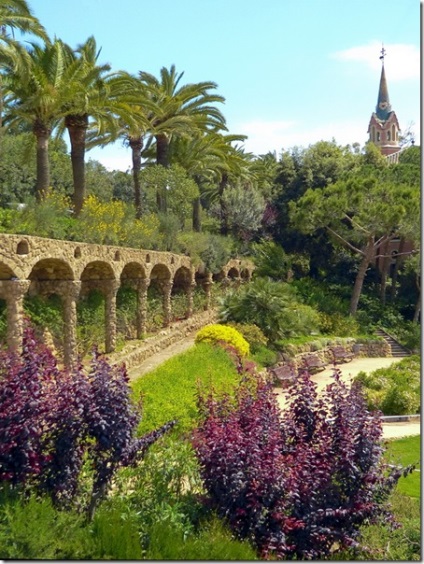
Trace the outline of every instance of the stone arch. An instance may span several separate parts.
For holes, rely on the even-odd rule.
[[[165,327],[169,325],[171,318],[171,303],[172,275],[170,269],[165,264],[157,263],[150,272],[150,282],[148,290],[148,299],[147,308],[148,326],[149,330],[155,331],[161,326]]]
[[[61,259],[53,258],[45,258],[47,259],[42,259],[33,265],[32,269],[28,277],[29,280],[46,281],[68,281],[74,279],[74,274],[70,264]]]
[[[174,275],[171,294],[171,301],[173,316],[175,320],[185,319],[191,316],[193,311],[193,291],[195,283],[192,272],[187,266],[180,266],[176,271]]]
[[[232,280],[238,279],[239,277],[239,271],[237,268],[233,267],[231,267],[228,272],[227,277]]]
[[[10,280],[18,277],[17,276],[10,266],[3,262],[0,262],[0,280]]]
[[[212,280],[217,283],[222,282],[226,277],[226,273],[222,270],[221,270],[218,272],[213,274],[212,276]]]
[[[119,285],[119,281],[116,279],[114,271],[111,265],[105,261],[96,260],[87,264],[81,274],[81,291],[82,301],[79,305],[80,308],[85,307],[91,307],[91,302],[93,305],[93,310],[97,307],[101,306],[102,296],[104,299],[104,333],[105,353],[113,352],[116,345],[116,296]],[[99,332],[99,339],[103,335]]]
[[[120,286],[117,293],[117,331],[127,339],[142,338],[146,331],[146,307],[148,282],[145,269],[143,265],[137,262],[130,262],[125,265],[120,276]]]
[[[61,354],[67,363],[74,352],[75,341],[76,321],[70,311],[76,306],[71,304],[70,298],[74,295],[74,273],[69,263],[62,259],[54,258],[48,258],[40,260],[34,264],[28,277],[29,285],[28,293],[24,301],[28,310],[36,306],[36,301],[40,302],[39,307],[49,308],[51,323],[39,328],[42,340],[56,352]],[[57,314],[61,315],[61,321],[59,322]]]

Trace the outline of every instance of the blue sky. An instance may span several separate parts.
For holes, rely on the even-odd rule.
[[[287,149],[297,145],[305,147],[320,140],[335,140],[341,144],[366,142],[368,123],[376,104],[381,69],[380,52],[383,43],[386,50],[385,66],[391,104],[404,131],[412,122],[418,144],[420,129],[420,0],[253,0],[28,0],[28,4],[51,36],[55,35],[75,47],[92,34],[101,48],[100,63],[109,62],[114,70],[121,69],[133,73],[143,70],[158,76],[161,68],[175,64],[177,72],[184,72],[183,82],[214,81],[218,84],[217,92],[227,99],[222,109],[230,132],[249,135],[244,148],[256,154]],[[131,161],[129,152],[119,144],[103,149],[94,149],[86,156],[99,160],[109,168],[129,169]]]

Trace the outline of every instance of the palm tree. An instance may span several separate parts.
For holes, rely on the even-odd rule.
[[[123,71],[119,71],[110,81],[111,90],[117,102],[114,109],[117,116],[117,127],[106,129],[99,135],[99,127],[95,126],[95,118],[93,122],[93,127],[88,134],[87,147],[99,146],[103,147],[120,139],[131,149],[132,168],[134,192],[134,200],[137,219],[143,215],[143,196],[140,181],[140,175],[142,164],[142,152],[145,145],[146,136],[152,127],[148,117],[159,113],[156,105],[148,96],[145,85],[137,78]]]
[[[64,96],[62,113],[65,117],[63,125],[68,131],[71,148],[71,157],[74,187],[74,209],[75,215],[79,214],[82,208],[85,197],[85,153],[87,146],[87,132],[89,128],[97,135],[101,136],[105,131],[115,131],[118,127],[118,113],[131,115],[131,109],[120,96],[125,90],[126,81],[130,76],[123,72],[120,77],[115,73],[105,74],[111,69],[109,64],[98,65],[97,61],[101,50],[97,49],[95,38],[91,35],[86,42],[78,47],[74,55],[74,60],[78,70],[76,83],[70,85],[71,96]],[[93,135],[91,135],[91,146],[93,146]]]
[[[156,104],[157,112],[149,114],[148,118],[151,125],[150,134],[156,139],[156,164],[168,167],[170,163],[169,156],[170,143],[173,136],[186,136],[191,134],[195,131],[226,130],[225,119],[220,110],[212,104],[219,102],[223,103],[225,99],[221,95],[209,93],[218,86],[213,82],[203,82],[183,85],[178,87],[184,73],[177,74],[173,64],[169,70],[163,67],[160,72],[160,80],[148,72],[140,72],[139,76],[142,83],[146,85],[151,101]],[[158,199],[159,210],[163,211],[165,204]]]
[[[38,45],[33,44],[29,51],[29,68],[20,67],[18,70],[13,63],[5,64],[3,77],[6,94],[6,112],[5,123],[15,126],[30,127],[36,138],[37,171],[36,188],[36,195],[38,200],[44,199],[50,184],[48,145],[51,134],[62,114],[63,99],[70,96],[70,85],[76,82],[72,80],[76,68],[72,65],[73,57],[72,50],[60,40],[55,39],[53,43],[49,43],[42,47]]]
[[[0,0],[0,67],[5,65],[9,66],[13,65],[17,70],[24,65],[28,65],[28,54],[26,50],[14,37],[15,30],[25,33],[31,34],[47,42],[49,41],[45,30],[28,6],[26,0]],[[0,74],[0,128],[2,127],[3,105],[2,78]]]
[[[188,175],[195,181],[199,188],[200,196],[193,201],[193,205],[192,226],[194,231],[201,232],[201,205],[202,193],[216,181],[224,164],[227,160],[229,147],[232,142],[244,141],[247,137],[243,135],[225,135],[215,132],[198,133],[192,137],[177,137],[173,139],[170,145],[170,158],[173,163],[180,164],[186,171]],[[209,189],[209,196],[212,192]]]

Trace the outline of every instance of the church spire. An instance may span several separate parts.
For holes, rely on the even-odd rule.
[[[399,140],[399,134],[400,130],[398,121],[395,112],[392,110],[389,98],[384,62],[386,52],[383,45],[381,52],[380,60],[382,61],[382,65],[376,110],[372,114],[368,129],[369,136],[369,140],[377,145],[380,149],[383,155],[389,156],[400,151]]]
[[[384,59],[386,52],[383,45],[381,52],[380,60],[382,60],[382,66],[378,96],[377,104],[375,113],[380,120],[385,121],[387,120],[391,111],[391,107],[389,97],[384,65]]]

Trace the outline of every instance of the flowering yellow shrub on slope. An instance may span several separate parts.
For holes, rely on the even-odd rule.
[[[219,324],[213,324],[203,327],[197,334],[195,340],[196,343],[203,342],[209,342],[213,343],[223,341],[234,347],[241,356],[246,356],[250,353],[250,348],[248,343],[241,334],[241,333],[232,327]]]

